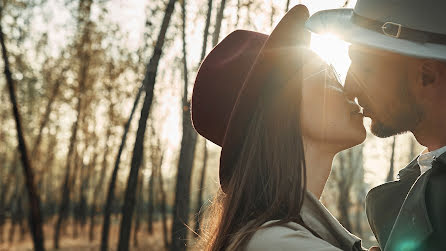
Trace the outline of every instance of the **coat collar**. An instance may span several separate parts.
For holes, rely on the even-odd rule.
[[[402,180],[409,178],[414,178],[420,176],[421,172],[417,161],[418,157],[417,155],[405,168],[404,168],[399,171],[398,175],[399,179],[403,179]]]
[[[312,193],[308,191],[305,196],[304,203],[302,208],[301,215],[302,219],[306,226],[310,228],[314,232],[318,234],[321,238],[333,245],[343,250],[350,250],[354,251],[359,250],[363,250],[361,244],[361,240],[357,237],[347,231],[325,207]]]
[[[392,250],[414,250],[426,240],[433,231],[432,225],[428,214],[425,201],[426,187],[432,172],[432,168],[425,173],[417,178],[410,190],[402,206],[399,214],[396,220],[385,247],[383,251]],[[420,174],[419,165],[407,165],[409,166],[400,171],[400,178],[403,180],[411,177],[414,175]],[[446,168],[446,152],[434,160],[433,165],[434,166],[440,165]]]
[[[403,203],[394,225],[391,231],[387,242],[384,251],[393,250],[415,250],[433,231],[431,222],[430,222],[425,203],[425,190],[432,170],[428,170],[427,172],[417,178],[415,182],[412,186]]]

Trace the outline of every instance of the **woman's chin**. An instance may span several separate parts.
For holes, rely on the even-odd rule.
[[[347,148],[350,148],[360,144],[364,142],[366,138],[366,134],[367,135],[365,127],[362,125],[361,127],[352,129],[350,132],[350,136],[348,137],[350,142],[350,146]]]
[[[361,115],[353,115],[355,116],[353,120],[351,125],[351,129],[347,132],[350,134],[350,137],[354,143],[353,147],[354,146],[360,144],[366,139],[367,133],[364,125],[363,118],[365,118]]]
[[[366,138],[367,134],[363,121],[363,116],[359,114],[358,115],[354,114],[356,115],[352,115],[351,119],[347,121],[346,125],[337,128],[338,132],[333,132],[332,135],[336,135],[336,139],[339,143],[338,145],[342,146],[342,150],[348,149],[360,144],[364,142]]]
[[[345,150],[351,148],[360,144],[363,143],[366,138],[366,131],[364,127],[360,127],[350,128],[350,130],[346,130],[341,133],[337,134],[339,135],[336,140],[339,147],[339,151]]]

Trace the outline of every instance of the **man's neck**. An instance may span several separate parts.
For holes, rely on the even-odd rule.
[[[428,151],[433,151],[438,149],[446,145],[446,119],[445,122],[439,121],[435,124],[431,123],[425,126],[421,126],[413,131],[414,136],[421,145],[427,147]]]

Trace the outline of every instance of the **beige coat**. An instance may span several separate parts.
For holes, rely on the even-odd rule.
[[[342,250],[347,251],[355,251],[364,250],[361,245],[361,242],[359,238],[349,233],[329,212],[319,201],[315,196],[308,192],[305,198],[302,210],[302,218],[304,222],[313,232],[317,233],[321,238],[316,237],[311,231],[299,224],[291,222],[278,226],[274,226],[259,230],[255,233],[247,245],[246,251],[264,251],[268,250],[293,251],[338,251]],[[263,224],[266,226],[276,221],[270,221]]]

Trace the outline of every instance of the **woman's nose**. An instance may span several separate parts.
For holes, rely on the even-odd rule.
[[[355,76],[353,72],[352,68],[351,66],[347,74],[344,86],[344,91],[348,99],[353,100],[358,96],[359,92],[358,88],[358,84]]]

